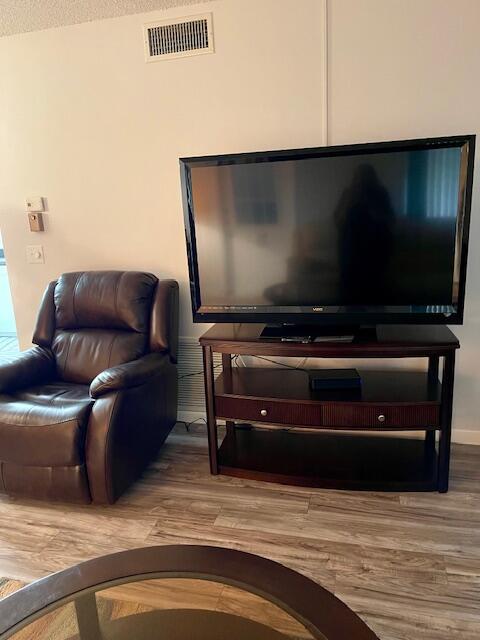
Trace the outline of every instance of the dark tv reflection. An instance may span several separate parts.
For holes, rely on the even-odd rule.
[[[338,230],[338,254],[340,258],[340,296],[350,304],[371,304],[388,299],[388,288],[387,271],[392,252],[395,215],[388,191],[380,181],[373,166],[366,164],[358,167],[348,188],[343,192],[334,214]]]
[[[283,306],[436,305],[451,304],[460,172],[460,150],[455,147],[429,150],[396,152],[238,165],[194,167],[191,172],[202,306]]]

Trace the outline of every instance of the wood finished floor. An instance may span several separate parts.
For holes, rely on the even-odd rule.
[[[210,475],[204,426],[194,426],[189,434],[178,425],[164,446],[158,460],[134,488],[112,507],[53,505],[21,501],[0,495],[0,576],[28,581],[92,557],[138,546],[178,543],[210,544],[241,549],[274,559],[316,580],[347,603],[375,630],[381,640],[478,640],[480,636],[480,447],[454,445],[450,492],[446,494],[346,492],[284,486]]]

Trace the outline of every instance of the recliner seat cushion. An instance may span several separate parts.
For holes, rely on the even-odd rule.
[[[85,441],[87,425],[93,403],[88,386],[61,384],[48,384],[35,387],[9,395],[0,395],[0,461],[29,466],[72,466],[84,464],[85,458]]]

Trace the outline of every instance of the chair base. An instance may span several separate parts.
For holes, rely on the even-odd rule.
[[[7,462],[2,462],[0,468],[0,491],[14,497],[30,498],[43,500],[87,504],[91,502],[91,498],[88,483],[85,465],[49,467],[25,466]]]

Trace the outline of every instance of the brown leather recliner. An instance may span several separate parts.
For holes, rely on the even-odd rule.
[[[48,286],[42,302],[33,339],[35,346],[0,368],[0,490],[9,494],[43,499],[82,502],[113,503],[140,474],[156,454],[176,421],[177,409],[178,284],[172,280],[159,281],[154,275],[140,272],[92,271],[65,274]]]

